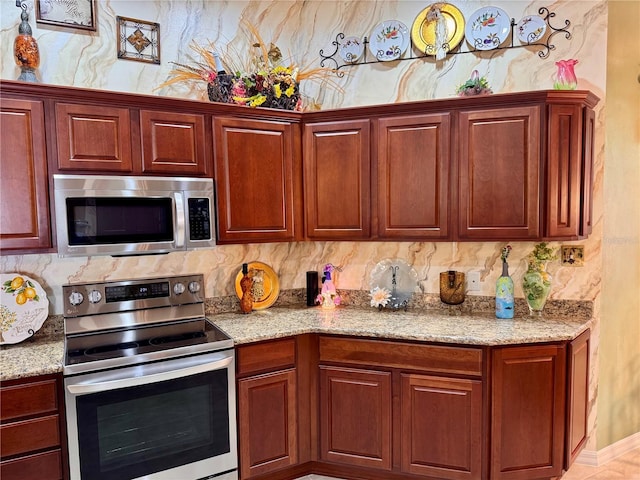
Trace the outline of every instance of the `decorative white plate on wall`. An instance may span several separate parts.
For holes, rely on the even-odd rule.
[[[397,20],[388,20],[376,25],[372,31],[369,40],[369,48],[373,56],[380,61],[390,61],[398,59],[405,52],[408,47],[410,38],[408,28],[404,23]]]
[[[41,327],[48,316],[48,310],[49,302],[45,292],[38,282],[21,273],[0,274],[0,344],[11,344],[18,343],[34,335]]]
[[[516,25],[516,33],[519,39],[523,43],[533,43],[542,38],[546,31],[547,25],[542,17],[535,15],[530,15],[522,18]]]
[[[364,51],[364,46],[362,40],[354,36],[345,37],[340,45],[339,52],[340,55],[343,60],[348,63],[354,63],[358,61]]]
[[[489,6],[478,9],[470,16],[465,29],[465,38],[470,45],[477,50],[489,50],[494,49],[501,45],[509,36],[511,24],[511,19],[505,11],[497,7]]]

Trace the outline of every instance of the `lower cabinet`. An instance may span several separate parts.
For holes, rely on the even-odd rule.
[[[482,382],[478,380],[454,378],[415,374],[401,374],[401,468],[403,472],[443,479],[481,479],[482,466]]]
[[[321,459],[336,462],[385,470],[390,470],[392,465],[392,407],[391,372],[360,369],[320,366],[320,405]]]
[[[67,477],[66,442],[60,388],[62,379],[57,374],[14,381],[3,382],[0,391],[1,400],[0,407],[0,451],[1,455],[0,468],[0,479],[5,480],[59,480]]]
[[[296,344],[294,338],[239,347],[237,352],[238,366],[238,425],[240,478],[245,479],[267,474],[296,464],[298,456],[298,431],[296,363]]]
[[[495,348],[493,352],[492,367],[491,474],[491,479],[527,479],[556,477],[561,475],[563,464],[566,406],[566,349],[564,345]]]
[[[589,330],[569,342],[488,347],[444,345],[317,334],[238,346],[238,407],[241,479],[288,480],[314,473],[340,478],[379,480],[546,480],[559,478],[584,446],[587,436],[589,357]]]

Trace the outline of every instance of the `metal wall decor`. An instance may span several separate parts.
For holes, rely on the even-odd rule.
[[[126,17],[117,16],[118,46],[118,58],[148,63],[160,64],[160,24]]]
[[[555,36],[563,33],[566,40],[570,40],[572,36],[568,29],[572,23],[565,18],[563,26],[557,27],[551,24],[556,14],[545,7],[540,7],[538,12],[546,30],[549,34],[545,36],[530,35],[524,37],[520,31],[521,24],[516,22],[514,18],[510,18],[510,32],[506,41],[501,45],[494,47],[490,50],[500,50],[518,48],[537,48],[537,55],[542,59],[546,59],[552,50],[556,48],[552,42]],[[366,64],[383,63],[383,61],[369,55],[367,51],[370,40],[365,36],[362,41],[363,46],[362,55],[346,63],[340,63],[337,58],[342,58],[341,50],[345,37],[345,33],[338,33],[332,43],[334,48],[332,52],[325,54],[324,49],[320,49],[320,66],[334,69],[337,77],[344,77],[343,68]],[[474,53],[484,53],[486,49],[472,47],[467,49],[461,47],[451,52],[446,44],[444,47],[447,51],[447,55]],[[433,52],[426,51],[421,54],[397,58],[397,61],[421,59],[433,56]],[[414,51],[415,45],[412,38],[408,51]],[[517,35],[518,42],[513,39]]]

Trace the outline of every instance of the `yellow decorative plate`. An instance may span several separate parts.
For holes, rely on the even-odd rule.
[[[268,308],[277,300],[279,293],[279,280],[277,275],[271,267],[263,262],[248,262],[249,273],[254,275],[254,285],[252,291],[254,299],[253,306],[254,311]],[[242,289],[240,284],[243,274],[241,268],[235,278],[235,288],[238,298],[242,298]]]
[[[417,16],[412,26],[411,35],[415,47],[427,55],[436,55],[436,50],[435,42],[436,34],[436,22],[427,20],[427,16],[432,7],[437,4],[433,4],[420,12]],[[458,8],[451,4],[447,3],[440,3],[440,10],[446,21],[447,27],[448,52],[457,47],[464,37],[465,29],[465,21],[462,13]]]

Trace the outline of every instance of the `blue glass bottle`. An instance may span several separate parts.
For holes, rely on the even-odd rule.
[[[503,319],[510,319],[514,317],[514,283],[508,272],[508,263],[503,260],[502,269],[502,274],[498,279],[496,285],[496,317]]]

